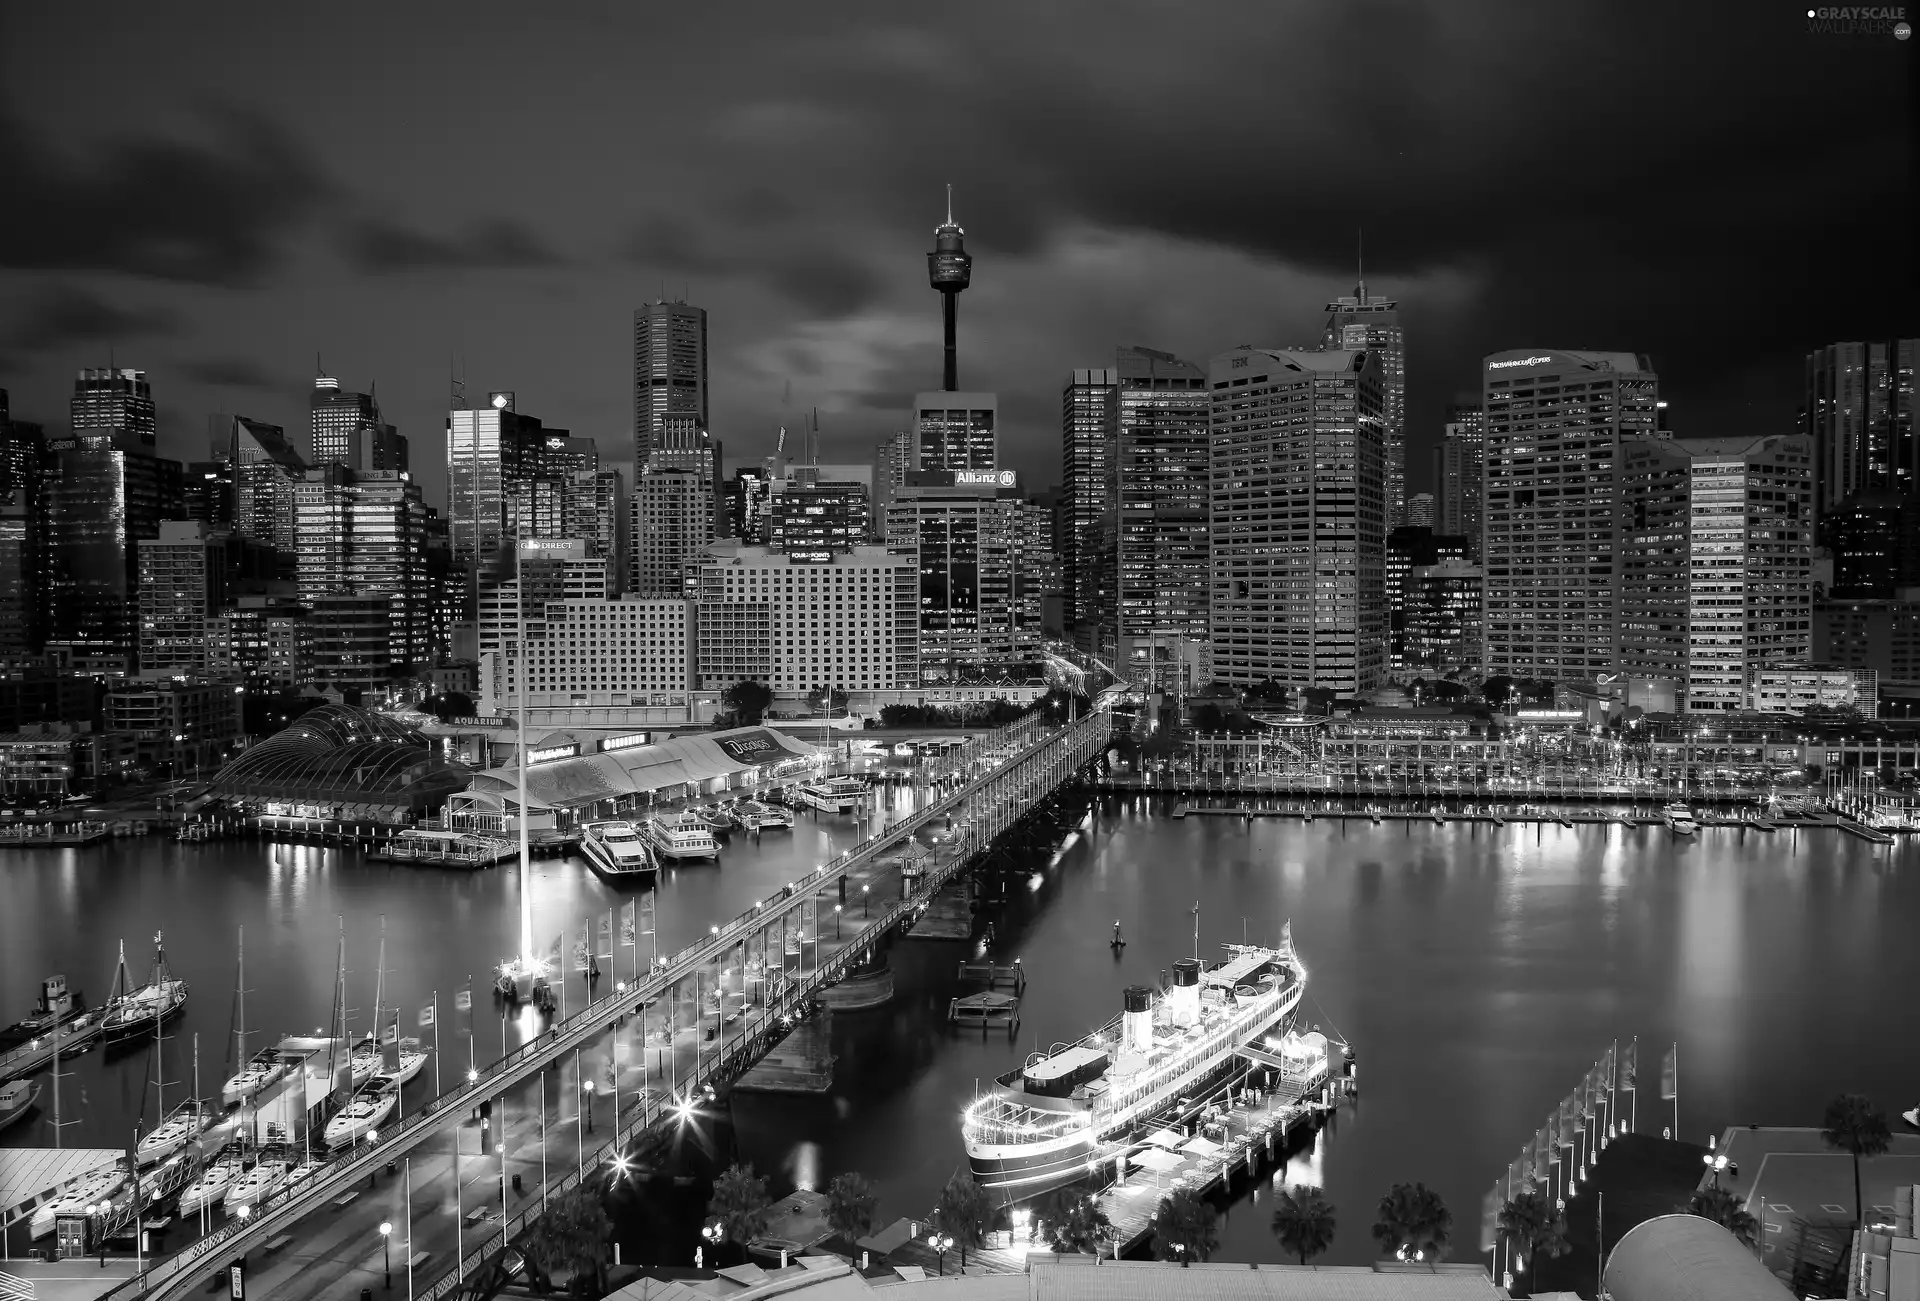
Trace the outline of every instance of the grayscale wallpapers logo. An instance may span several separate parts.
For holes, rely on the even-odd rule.
[[[1905,6],[1835,6],[1806,9],[1808,31],[1824,35],[1891,37],[1903,41],[1910,38],[1912,31]]]

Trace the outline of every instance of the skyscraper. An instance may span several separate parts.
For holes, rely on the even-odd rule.
[[[308,471],[296,488],[296,585],[300,601],[316,611],[316,656],[337,681],[368,688],[381,683],[390,665],[426,664],[432,652],[438,585],[428,557],[433,511],[425,504],[419,486],[403,473],[357,472],[331,465]],[[383,645],[384,663],[367,660],[368,647]]]
[[[40,497],[42,493],[44,434],[39,424],[10,419],[7,390],[0,389],[0,662],[38,655],[44,638],[42,622],[45,613],[40,592],[45,559],[42,548]]]
[[[809,556],[823,562],[829,556],[871,543],[874,467],[863,465],[796,465],[788,467],[782,477],[771,480],[766,544],[771,549],[796,558]]]
[[[448,520],[454,564],[485,567],[499,560],[504,539],[511,541],[512,531],[510,512],[514,483],[538,476],[544,454],[546,433],[537,418],[516,412],[513,392],[495,392],[484,408],[452,410],[448,418]]]
[[[206,671],[208,663],[205,621],[227,604],[227,535],[197,521],[165,520],[160,525],[158,537],[138,542],[139,583],[138,610],[139,665],[143,675],[172,673],[189,675]]]
[[[1625,438],[1658,436],[1657,378],[1645,357],[1633,354],[1542,349],[1494,354],[1484,359],[1485,463],[1482,555],[1486,572],[1486,660],[1488,673],[1566,682],[1614,669],[1618,651],[1616,538],[1621,444]]]
[[[662,447],[669,417],[690,417],[699,431],[709,429],[707,318],[705,310],[680,301],[659,300],[634,311],[634,463],[637,476],[651,454]]]
[[[225,466],[231,493],[232,531],[274,549],[285,562],[287,575],[291,575],[295,544],[294,491],[308,467],[281,427],[241,416],[210,416],[212,460]]]
[[[137,542],[158,536],[160,520],[181,505],[181,464],[154,456],[155,407],[144,371],[131,369],[81,369],[71,404],[73,435],[46,443],[40,529],[47,561],[42,592],[47,640],[61,644],[71,664],[108,673],[131,672],[136,651],[135,606],[138,589]]]
[[[1404,335],[1395,301],[1369,297],[1362,273],[1352,296],[1338,298],[1324,309],[1329,313],[1322,347],[1378,354],[1382,368],[1388,528],[1406,525],[1406,468]]]
[[[1806,661],[1812,653],[1813,440],[1804,436],[1778,436],[1715,439],[1630,438],[1622,445],[1621,522],[1620,668],[1624,673],[1674,679],[1688,712],[1725,712],[1747,708],[1752,675],[1763,668]]]
[[[1388,615],[1384,578],[1386,522],[1383,362],[1372,351],[1240,349],[1214,357],[1210,363],[1212,564],[1211,624],[1215,678],[1245,688],[1272,679],[1284,685],[1328,689],[1347,696],[1382,683],[1387,665]]]
[[[1009,661],[1015,655],[1014,562],[1017,552],[1022,504],[1013,472],[939,471],[916,471],[889,505],[888,546],[914,554],[919,570],[919,651],[922,676],[930,680],[954,676],[962,666]]]
[[[316,374],[310,400],[309,446],[313,465],[339,464],[355,470],[404,472],[409,469],[406,440],[383,418],[374,395],[343,390],[337,378]]]
[[[942,391],[916,394],[912,422],[917,454],[917,470],[948,473],[956,470],[990,471],[997,469],[997,393]]]
[[[631,575],[626,585],[628,595],[646,599],[688,599],[697,594],[702,551],[715,535],[717,450],[709,436],[689,415],[676,415],[663,422],[659,443],[649,455],[637,478],[633,494],[629,544]]]
[[[1119,374],[1114,368],[1072,370],[1062,393],[1062,488],[1065,499],[1065,617],[1081,649],[1110,659],[1118,653],[1113,647],[1117,577],[1114,572],[1117,537],[1117,485],[1115,477],[1119,414]]]
[[[1434,526],[1437,532],[1468,537],[1470,557],[1480,556],[1484,491],[1484,414],[1478,394],[1456,400],[1444,428],[1444,436],[1434,452]]]
[[[1800,432],[1814,439],[1819,470],[1817,512],[1823,519],[1844,499],[1861,491],[1893,491],[1909,497],[1916,494],[1916,476],[1920,474],[1920,441],[1916,441],[1914,411],[1916,354],[1920,352],[1920,338],[1838,343],[1816,350],[1807,357]]]
[[[1121,347],[1115,356],[1118,380],[1116,596],[1118,669],[1144,685],[1160,686],[1155,661],[1181,662],[1172,652],[1179,638],[1204,642],[1209,632],[1210,547],[1209,444],[1210,396],[1206,371],[1171,354],[1141,347]]]

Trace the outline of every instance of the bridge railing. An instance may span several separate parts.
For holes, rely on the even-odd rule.
[[[206,1258],[234,1248],[241,1237],[260,1239],[290,1226],[290,1222],[412,1147],[446,1112],[496,1092],[507,1076],[518,1073],[532,1058],[563,1051],[562,1043],[600,1031],[618,1017],[611,1004],[646,1003],[683,979],[697,963],[719,956],[739,930],[753,920],[767,916],[767,907],[803,902],[802,888],[825,882],[948,813],[1057,739],[1069,742],[1103,715],[1092,715],[1033,740],[1034,723],[1015,724],[987,735],[1005,741],[1017,729],[1029,742],[1027,754],[972,779],[925,810],[901,820],[815,870],[718,929],[656,963],[643,982],[624,993],[610,991],[560,1021],[429,1102],[378,1143],[259,1203],[248,1218],[229,1222],[103,1294],[107,1298],[142,1297],[157,1287],[167,1287]],[[964,852],[943,865],[930,868],[921,888],[939,889],[965,859]],[[880,934],[919,904],[899,903],[860,934]],[[844,946],[830,967],[859,946]]]

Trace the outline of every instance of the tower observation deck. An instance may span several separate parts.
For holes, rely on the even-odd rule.
[[[947,218],[935,231],[936,248],[928,254],[929,281],[932,287],[942,295],[944,327],[944,391],[957,392],[956,297],[970,285],[971,258],[963,246],[964,230],[953,220],[950,188],[949,184]]]

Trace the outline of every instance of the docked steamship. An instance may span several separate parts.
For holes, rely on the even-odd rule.
[[[1126,988],[1123,1014],[1078,1042],[1030,1055],[1021,1068],[1003,1075],[962,1113],[962,1135],[975,1180],[999,1202],[1022,1201],[1089,1175],[1100,1161],[1121,1152],[1147,1122],[1207,1093],[1233,1071],[1237,1058],[1272,1062],[1304,993],[1307,972],[1293,951],[1289,923],[1277,947],[1226,944],[1227,960],[1212,964],[1185,958],[1174,964],[1169,985],[1159,994],[1142,985]]]

